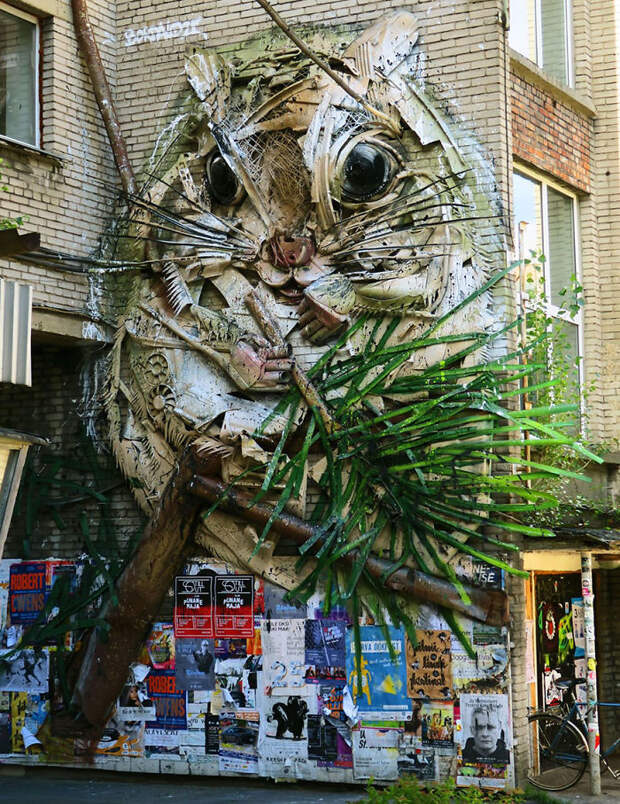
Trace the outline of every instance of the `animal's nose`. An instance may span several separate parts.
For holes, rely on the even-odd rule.
[[[292,237],[282,234],[276,234],[270,240],[270,246],[272,262],[274,266],[284,268],[293,268],[307,265],[316,253],[316,248],[313,239],[306,237]]]

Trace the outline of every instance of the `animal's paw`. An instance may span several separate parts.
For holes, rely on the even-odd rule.
[[[340,333],[346,326],[348,322],[348,316],[355,304],[355,291],[351,282],[346,277],[330,275],[319,279],[306,288],[304,298],[299,307],[300,318],[299,322],[304,336],[315,343],[321,343]]]
[[[231,350],[228,371],[231,378],[242,390],[246,389],[260,391],[285,390],[288,386],[288,374],[292,368],[293,362],[286,348],[271,347],[256,339],[240,339]]]

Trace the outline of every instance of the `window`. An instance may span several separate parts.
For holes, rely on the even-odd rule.
[[[571,0],[511,0],[509,43],[511,47],[534,62],[552,77],[569,86],[573,85],[572,55]]]
[[[578,393],[582,384],[582,314],[580,306],[572,292],[580,275],[576,197],[546,181],[524,173],[514,173],[514,235],[517,257],[521,259],[529,257],[532,251],[546,255],[541,277],[532,267],[524,269],[524,288],[541,286],[545,296],[546,313],[551,319],[555,342],[561,344],[566,362],[571,366],[575,366],[574,384]]]
[[[36,18],[17,9],[7,6],[0,2],[0,136],[39,147],[39,30]]]

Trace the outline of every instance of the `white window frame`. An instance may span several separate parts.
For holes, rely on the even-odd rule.
[[[33,24],[35,29],[35,39],[34,43],[35,51],[35,58],[34,62],[35,70],[35,142],[33,143],[15,139],[2,134],[0,134],[0,140],[17,143],[36,148],[40,148],[41,140],[41,115],[40,104],[41,82],[40,57],[40,20],[36,16],[0,1],[0,11],[25,20]]]
[[[581,240],[579,222],[579,198],[577,194],[549,178],[515,161],[513,165],[513,174],[519,174],[530,180],[537,182],[541,189],[541,218],[542,252],[545,256],[545,263],[543,267],[544,290],[547,301],[546,308],[550,317],[565,321],[577,326],[578,364],[578,377],[580,392],[580,421],[583,422],[584,414],[583,399],[584,377],[584,320],[582,307],[573,318],[567,311],[563,311],[551,301],[551,279],[550,272],[551,258],[548,248],[549,240],[547,196],[549,187],[572,200],[572,209],[574,240],[573,244],[575,257],[575,274],[577,283],[582,286]],[[524,255],[519,254],[518,232],[514,231],[514,259],[521,259]],[[527,309],[530,298],[522,298],[522,305]]]

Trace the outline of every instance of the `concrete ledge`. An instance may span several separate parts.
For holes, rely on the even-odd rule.
[[[91,345],[99,343],[113,343],[113,334],[110,327],[105,324],[95,322],[84,314],[78,311],[45,308],[34,306],[32,313],[32,333],[34,341],[65,342],[69,341],[77,345]]]

